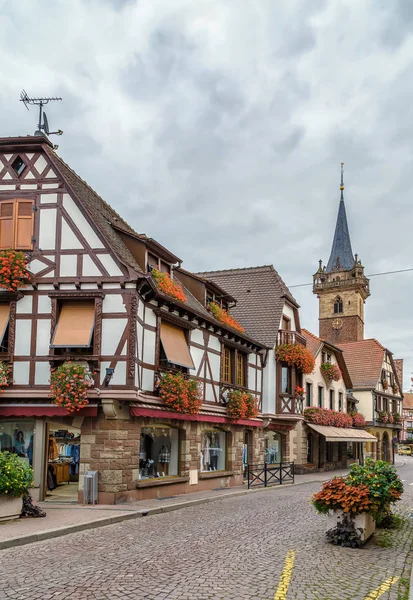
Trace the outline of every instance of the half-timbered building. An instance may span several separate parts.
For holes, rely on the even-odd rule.
[[[99,479],[99,502],[108,503],[241,484],[245,462],[263,462],[265,445],[264,420],[276,412],[266,401],[271,383],[262,379],[270,355],[266,342],[217,320],[207,308],[211,299],[230,309],[236,298],[206,276],[197,276],[182,270],[180,259],[152,238],[137,233],[57,155],[48,139],[41,135],[0,139],[0,249],[21,249],[27,254],[30,283],[16,292],[0,291],[1,360],[11,366],[13,382],[0,397],[0,450],[13,450],[34,467],[36,497],[43,499],[48,496],[63,499],[77,493],[82,501],[83,473],[97,470]],[[72,415],[50,400],[50,375],[56,368],[69,362],[80,362],[93,374],[94,382],[88,393],[88,405]],[[179,372],[200,382],[203,400],[200,414],[179,413],[168,408],[158,395],[157,382],[161,371]],[[248,390],[258,401],[259,416],[247,419],[228,419],[226,403],[230,390]],[[162,292],[152,274],[154,269],[181,283],[183,300]],[[297,415],[295,410],[281,416],[280,426],[289,427]],[[296,305],[292,302],[286,310],[294,320]]]

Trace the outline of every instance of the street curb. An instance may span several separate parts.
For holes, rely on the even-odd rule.
[[[90,529],[93,529],[115,524],[128,520],[159,514],[171,512],[198,505],[205,504],[219,500],[260,492],[273,491],[279,489],[285,489],[286,486],[296,486],[314,483],[322,483],[325,481],[317,480],[297,482],[292,484],[288,484],[264,488],[248,489],[215,496],[184,501],[176,504],[172,504],[154,508],[145,508],[135,511],[129,511],[124,514],[111,517],[106,517],[90,522],[47,530],[36,534],[30,534],[25,536],[13,538],[0,542],[0,550],[16,547],[67,535]],[[413,597],[408,599],[413,600]]]

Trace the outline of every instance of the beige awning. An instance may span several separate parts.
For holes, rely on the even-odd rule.
[[[188,346],[183,329],[166,322],[162,322],[160,335],[163,348],[165,352],[168,362],[177,365],[192,369],[195,368]]]
[[[89,347],[91,343],[95,317],[95,308],[94,301],[71,301],[63,303],[55,330],[52,342],[52,347],[75,348]]]
[[[9,320],[10,309],[10,305],[8,304],[0,304],[0,344],[2,344]]]
[[[310,423],[306,424],[316,432],[325,437],[327,442],[370,442],[374,443],[377,442],[377,438],[373,435],[365,431],[351,428],[342,428],[330,426],[323,426]]]

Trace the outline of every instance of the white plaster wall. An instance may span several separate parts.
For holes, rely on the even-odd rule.
[[[83,276],[102,276],[102,272],[100,270],[92,260],[89,255],[84,255],[83,258],[83,271],[82,269]]]
[[[145,309],[145,318],[144,320],[147,325],[151,326],[156,327],[157,323],[157,317],[153,310],[147,307]]]
[[[51,300],[48,296],[44,295],[39,295],[38,298],[38,311],[39,313],[43,313],[50,314],[51,312]]]
[[[77,272],[77,255],[63,255],[63,253],[60,257],[60,277],[75,277]]]
[[[116,363],[115,370],[110,382],[111,385],[126,385],[126,361]],[[106,361],[101,361],[101,383],[102,385],[106,375],[106,368],[110,367],[110,362]]]
[[[31,329],[32,325],[31,320],[24,320],[16,319],[15,351],[16,356],[30,356],[31,333]]]
[[[36,351],[36,356],[47,356],[49,353],[50,339],[51,319],[37,319],[37,328]]]
[[[255,390],[256,386],[256,369],[249,367],[248,370],[248,388],[252,390]]]
[[[143,322],[144,314],[144,304],[139,298],[138,303],[138,316]]]
[[[114,355],[117,347],[119,343],[121,337],[127,324],[127,319],[108,319],[102,318],[102,355],[110,356]]]
[[[221,352],[221,343],[219,339],[215,336],[211,334],[209,340],[208,347],[212,349],[214,349],[220,352]]]
[[[215,399],[212,385],[207,383],[205,387],[205,396],[204,401],[215,402]]]
[[[56,245],[56,222],[57,210],[53,208],[49,209],[42,209],[39,211],[40,217],[39,241],[39,245],[40,249],[55,249]]]
[[[194,342],[195,343],[202,345],[204,344],[203,335],[203,331],[199,329],[195,329],[190,331],[190,340]]]
[[[155,364],[155,354],[156,340],[156,336],[155,332],[145,330],[144,340],[143,357],[143,362],[151,365]]]
[[[204,351],[202,349],[198,348],[190,347],[190,352],[194,363],[195,369],[191,372],[193,373],[197,373],[202,360],[204,355]]]
[[[291,330],[294,331],[296,330],[296,326],[295,319],[294,310],[289,306],[285,304],[284,303],[283,311],[283,315],[290,319],[291,323]],[[280,324],[279,328],[282,329],[282,318],[281,316]]]
[[[35,385],[48,385],[50,378],[50,366],[48,362],[36,362],[35,367]]]
[[[29,381],[29,371],[30,363],[25,361],[26,362],[14,362],[13,367],[13,377],[15,385],[28,385]]]
[[[24,297],[17,301],[16,306],[16,313],[19,314],[31,314],[33,310],[33,296],[25,295]]]
[[[276,399],[276,370],[275,368],[276,364],[274,352],[271,350],[269,353],[266,365],[263,372],[263,383],[262,406],[262,413],[275,414],[276,410],[275,397]]]
[[[101,262],[108,272],[110,276],[122,276],[123,274],[116,263],[113,259],[109,254],[99,254],[98,257]]]
[[[371,391],[362,391],[352,390],[352,394],[359,402],[357,405],[357,411],[364,415],[366,421],[373,421],[373,396]]]
[[[43,204],[48,204],[53,203],[53,204],[57,203],[57,193],[52,193],[48,194],[41,194],[40,197],[40,203]]]
[[[70,227],[66,221],[63,216],[62,220],[61,243],[61,249],[67,249],[65,250],[74,249],[83,249],[84,247],[80,240]]]
[[[103,302],[102,309],[104,313],[126,313],[126,308],[124,304],[122,295],[118,294],[108,294],[104,297]]]
[[[315,361],[315,368],[312,374],[304,376],[304,390],[307,382],[312,384],[312,406],[318,406],[318,386],[323,387],[324,391],[323,398],[323,408],[330,409],[330,399],[329,390],[334,390],[334,399],[333,410],[338,410],[339,392],[343,392],[343,411],[346,411],[346,389],[344,381],[342,377],[338,382],[334,381],[329,382],[324,378],[320,369],[322,362],[322,350],[317,355]],[[337,364],[336,355],[329,350],[325,350],[326,355],[331,353],[331,360],[332,364]],[[306,407],[306,400],[304,404]]]
[[[137,324],[137,337],[138,341],[137,348],[138,358],[143,361],[142,349],[143,351],[143,327],[138,321]]]
[[[63,205],[74,222],[88,243],[92,248],[104,248],[104,246],[95,232],[83,214],[75,203],[69,195],[70,194],[63,194]]]

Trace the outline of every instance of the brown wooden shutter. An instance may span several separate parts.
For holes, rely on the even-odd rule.
[[[4,201],[0,203],[0,250],[14,248],[14,201]]]
[[[194,365],[188,346],[183,329],[168,323],[162,321],[160,334],[161,338],[161,342],[166,355],[169,362],[173,364],[193,369]]]
[[[8,304],[0,304],[0,344],[3,344],[3,340],[7,327],[9,321],[10,309],[10,305]]]
[[[32,249],[33,223],[33,201],[27,200],[21,200],[16,200],[15,213],[15,249]]]

